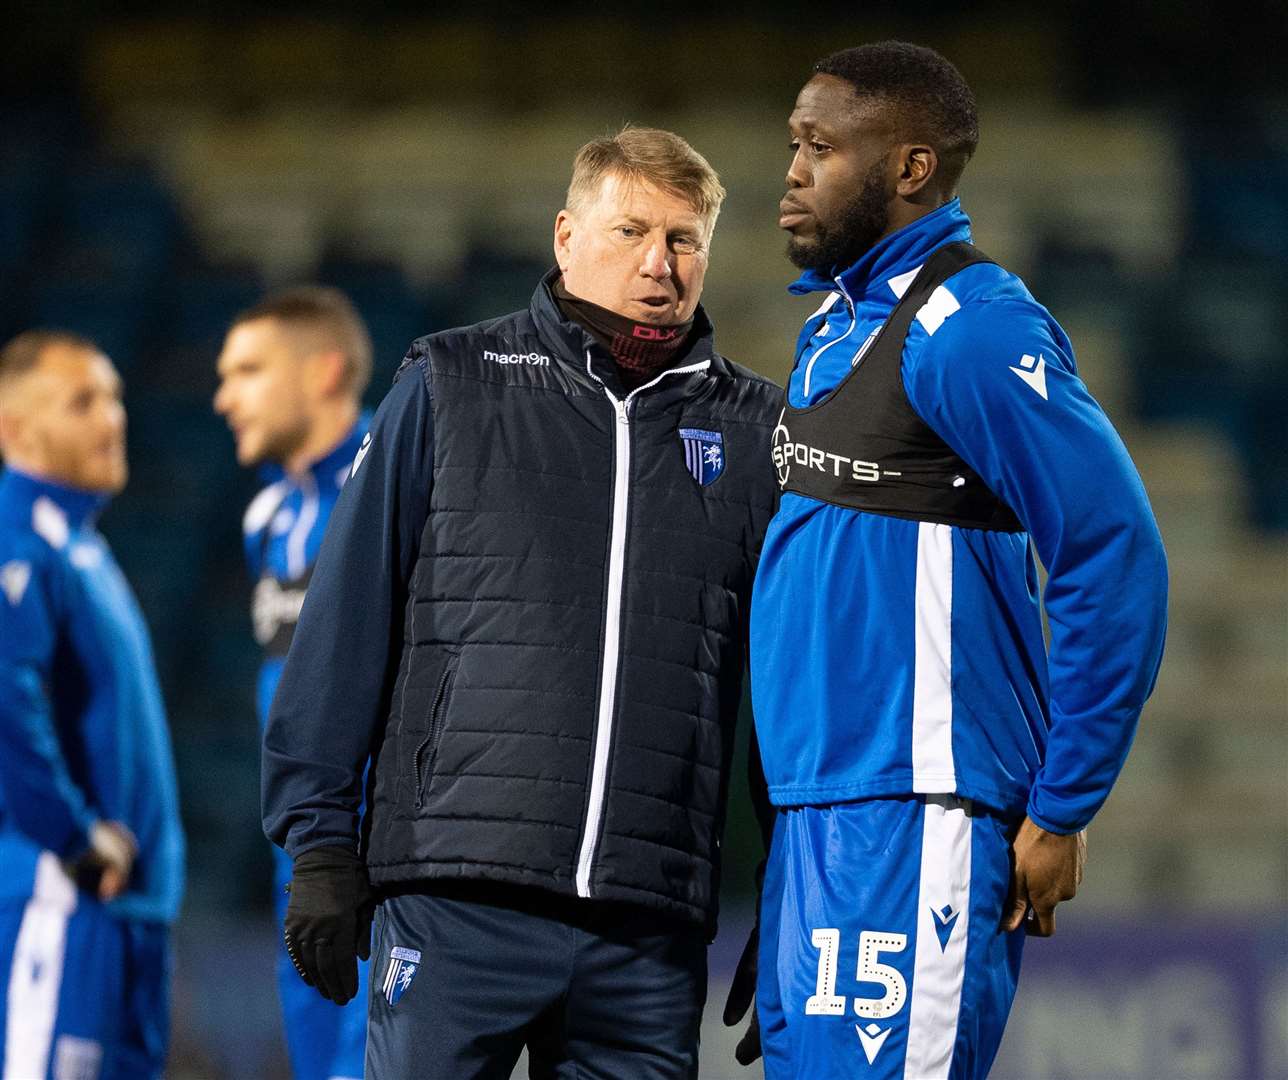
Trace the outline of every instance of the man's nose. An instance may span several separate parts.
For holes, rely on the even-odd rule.
[[[672,273],[670,254],[663,243],[659,242],[649,244],[643,256],[640,269],[641,275],[659,280],[664,280],[670,277]]]
[[[786,175],[786,182],[789,189],[804,187],[808,185],[810,177],[808,170],[805,166],[803,148],[799,147],[793,157]]]
[[[126,428],[127,420],[126,411],[123,403],[119,401],[106,402],[99,412],[99,421],[114,433],[123,433]]]

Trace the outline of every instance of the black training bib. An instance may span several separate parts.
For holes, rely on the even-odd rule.
[[[903,346],[913,320],[941,283],[969,265],[993,261],[968,243],[953,243],[937,249],[924,264],[862,358],[836,388],[815,405],[799,409],[792,407],[784,390],[784,407],[772,439],[772,453],[781,489],[851,509],[900,518],[999,531],[1024,531],[1016,515],[913,409],[905,393],[901,373]]]

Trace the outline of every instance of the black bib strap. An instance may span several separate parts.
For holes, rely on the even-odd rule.
[[[773,458],[781,489],[848,508],[895,517],[983,529],[1020,532],[1023,528],[1014,513],[911,407],[902,384],[903,347],[912,323],[946,280],[970,265],[993,261],[969,243],[952,243],[936,250],[923,265],[862,358],[833,391],[815,405],[795,410],[784,395],[784,408],[773,437]],[[932,308],[934,315],[951,317]]]

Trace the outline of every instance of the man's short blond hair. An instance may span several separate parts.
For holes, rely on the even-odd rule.
[[[704,222],[709,238],[726,194],[717,174],[707,160],[678,135],[665,130],[627,126],[615,135],[597,138],[584,145],[576,154],[565,206],[575,213],[596,196],[605,176],[618,175],[632,181],[645,181],[687,200]]]
[[[315,285],[300,285],[272,293],[234,318],[232,327],[263,319],[275,319],[286,331],[305,336],[307,349],[333,349],[341,353],[345,362],[345,390],[355,397],[360,397],[369,383],[372,367],[372,342],[366,324],[348,297],[338,289]]]
[[[19,379],[37,367],[49,348],[61,347],[80,352],[97,354],[102,351],[92,340],[76,333],[59,329],[36,328],[20,333],[0,348],[0,397],[4,395]]]

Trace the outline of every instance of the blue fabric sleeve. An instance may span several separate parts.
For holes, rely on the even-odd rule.
[[[1068,338],[1043,309],[1030,301],[1008,300],[973,301],[947,319],[913,360],[905,358],[904,385],[914,409],[1020,517],[1049,575],[1043,599],[1049,622],[1050,729],[1044,761],[1029,795],[1028,814],[1036,824],[1055,833],[1072,833],[1084,827],[1103,804],[1125,761],[1143,705],[1153,688],[1161,658],[1166,625],[1167,569],[1161,538],[1142,483],[1122,441],[1077,374]]]
[[[73,858],[87,848],[89,830],[96,816],[71,778],[54,727],[49,694],[62,612],[66,604],[60,566],[49,557],[6,561],[8,572],[26,576],[26,583],[15,604],[13,594],[0,596],[0,803],[5,817],[32,841],[64,858]]]
[[[312,848],[331,844],[357,848],[364,769],[382,734],[390,691],[400,655],[407,590],[428,513],[432,476],[433,435],[427,359],[405,361],[394,385],[375,415],[367,442],[355,460],[355,470],[342,489],[328,525],[265,730],[262,763],[263,828],[267,836],[293,857]]]

